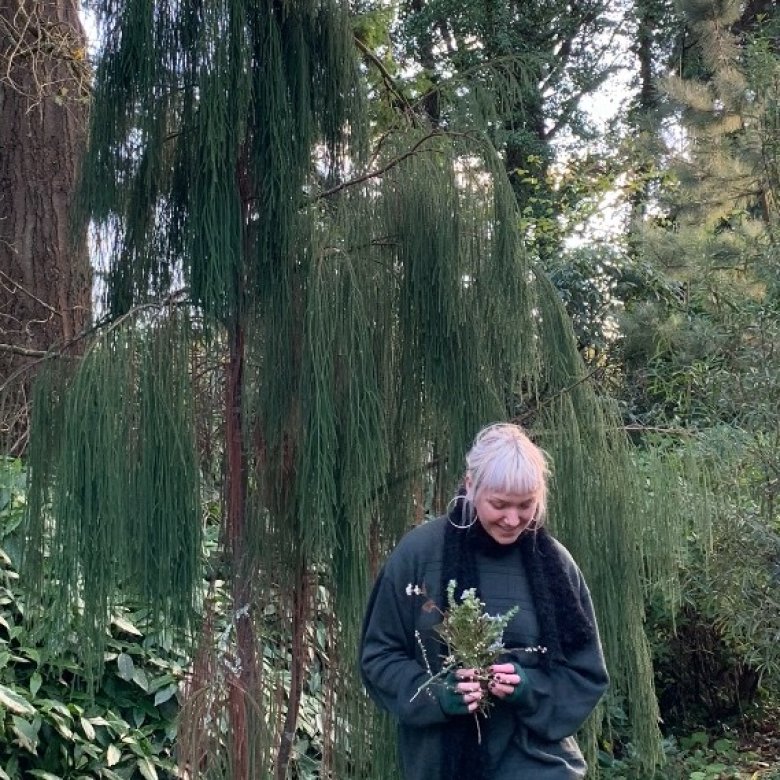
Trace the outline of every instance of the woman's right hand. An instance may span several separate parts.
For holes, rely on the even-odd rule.
[[[473,713],[477,710],[483,695],[481,684],[476,678],[477,671],[473,669],[457,669],[446,676],[443,686],[439,695],[439,700],[443,711],[449,715],[461,715]]]

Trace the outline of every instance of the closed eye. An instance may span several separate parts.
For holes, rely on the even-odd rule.
[[[490,501],[491,505],[494,509],[498,510],[502,510],[506,508],[511,505],[504,502],[496,501]],[[519,509],[524,510],[531,508],[534,504],[534,500],[525,501],[518,505]]]

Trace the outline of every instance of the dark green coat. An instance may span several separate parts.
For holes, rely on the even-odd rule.
[[[530,589],[518,549],[502,549],[499,555],[477,552],[481,598],[490,614],[503,614],[516,605],[520,609],[504,633],[505,659],[517,661],[525,670],[526,683],[522,700],[514,706],[497,700],[481,730],[490,758],[489,780],[566,780],[585,777],[586,765],[572,735],[580,728],[607,688],[608,678],[598,637],[576,652],[545,669],[537,653],[522,650],[539,646],[539,629]],[[371,697],[399,721],[399,752],[405,780],[428,780],[438,777],[443,742],[442,733],[452,721],[442,710],[432,690],[415,695],[428,678],[417,632],[434,669],[445,650],[433,629],[442,616],[425,602],[442,603],[440,588],[445,517],[410,530],[389,557],[374,586],[365,617],[360,660],[364,682]],[[590,595],[580,571],[566,549],[557,542],[569,577],[588,617],[595,623]],[[425,592],[415,596],[414,587]]]

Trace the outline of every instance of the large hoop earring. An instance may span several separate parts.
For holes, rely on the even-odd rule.
[[[461,524],[453,521],[452,516],[452,512],[459,500],[463,500],[463,505],[462,509],[465,510],[470,504],[466,496],[462,494],[457,494],[447,503],[446,513],[447,519],[451,526],[458,530],[467,530],[472,527],[478,518],[476,512],[473,512],[473,517],[470,522]]]

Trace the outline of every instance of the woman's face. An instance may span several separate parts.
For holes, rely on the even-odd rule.
[[[474,505],[479,519],[485,531],[498,543],[504,545],[513,544],[533,521],[536,515],[539,503],[539,496],[537,491],[526,493],[508,493],[486,489],[482,489],[474,499]]]

